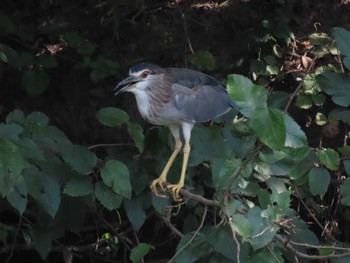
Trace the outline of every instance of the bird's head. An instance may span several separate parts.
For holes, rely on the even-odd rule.
[[[156,79],[159,74],[163,73],[164,70],[160,67],[155,65],[146,63],[142,63],[134,66],[130,68],[129,72],[129,76],[117,84],[117,85],[114,89],[116,95],[126,91],[131,92],[137,92],[137,90],[142,90],[146,89],[149,84]]]

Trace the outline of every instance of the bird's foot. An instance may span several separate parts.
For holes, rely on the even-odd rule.
[[[180,191],[183,187],[183,185],[181,184],[172,184],[167,186],[167,189],[172,192],[173,200],[176,202],[181,202],[183,200],[179,193]]]
[[[161,194],[160,193],[157,186],[159,186],[159,187],[161,191],[161,192],[165,192],[166,190],[163,185],[164,182],[167,182],[162,177],[158,177],[160,178],[155,179],[150,186],[151,191],[157,196],[160,197],[165,198],[168,196]]]

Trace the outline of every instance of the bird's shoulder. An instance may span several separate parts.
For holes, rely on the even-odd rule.
[[[175,83],[190,89],[196,88],[196,89],[200,88],[204,86],[211,87],[215,89],[221,89],[226,90],[223,83],[219,81],[215,78],[209,75],[202,72],[190,69],[182,68],[165,68],[166,73],[172,78],[173,83]]]

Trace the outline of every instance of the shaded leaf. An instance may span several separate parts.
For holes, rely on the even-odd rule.
[[[37,250],[40,255],[45,260],[50,251],[53,238],[53,234],[51,230],[47,229],[45,229],[45,230],[37,226],[34,226],[32,230],[32,235],[36,250]]]
[[[129,200],[127,199],[124,200],[124,207],[128,218],[134,228],[138,231],[144,223],[146,219],[145,205],[145,201],[148,201],[143,198],[142,199],[142,195],[138,195]]]
[[[128,114],[122,110],[118,109],[119,108],[108,107],[99,110],[96,115],[96,118],[103,124],[112,127],[120,125],[126,123],[129,119]]]
[[[154,248],[152,245],[145,243],[141,243],[139,244],[131,250],[130,256],[130,260],[134,263],[136,263],[140,261],[144,256],[148,254],[151,249],[155,249]]]
[[[333,170],[338,170],[340,161],[339,154],[333,149],[329,148],[329,149],[319,151],[318,154],[318,158],[319,156],[320,160],[328,169]]]
[[[350,206],[350,177],[348,177],[342,184],[340,188],[340,193],[342,197],[341,198],[341,202],[343,205]]]
[[[329,186],[331,177],[329,173],[326,169],[322,168],[315,167],[310,170],[309,174],[309,182],[310,190],[313,195],[318,195],[322,196],[327,192],[328,186]]]
[[[27,186],[24,181],[22,176],[16,183],[6,197],[9,203],[22,215],[26,208],[27,204],[27,195],[28,191],[27,190]]]
[[[89,174],[96,165],[97,161],[97,159],[96,155],[85,147],[78,145],[69,144],[65,144],[62,148],[62,156],[63,160],[72,166],[73,170],[85,175]]]
[[[96,197],[100,202],[103,206],[109,210],[111,210],[119,208],[122,202],[123,198],[123,197],[115,193],[112,188],[107,186],[102,182],[97,182],[95,185],[95,191]]]
[[[137,148],[138,148],[139,152],[142,153],[144,149],[144,140],[143,129],[141,125],[137,124],[127,123],[128,131],[129,134],[133,139]]]
[[[46,89],[49,83],[49,78],[48,74],[44,71],[39,69],[31,70],[32,69],[27,69],[23,74],[21,78],[21,83],[28,93],[33,96],[37,96],[43,93]]]
[[[317,79],[319,85],[327,94],[332,96],[332,100],[338,105],[346,107],[350,105],[350,76],[349,76],[345,74],[333,72],[325,72],[322,74],[318,75],[316,79]]]
[[[215,66],[215,60],[213,54],[208,51],[203,50],[199,50],[193,54],[188,55],[187,58],[190,63],[196,66],[200,69],[202,70],[206,70],[210,71],[214,70]]]
[[[115,193],[116,193],[124,197],[129,198],[131,197],[132,190],[131,187],[129,171],[127,167],[121,162],[117,160],[108,160],[104,166],[101,170],[101,174],[103,181],[107,186],[112,187]]]
[[[72,197],[83,196],[87,195],[91,193],[93,189],[92,181],[90,177],[86,177],[77,176],[73,177],[70,177],[68,181],[67,181],[63,190],[63,193]]]

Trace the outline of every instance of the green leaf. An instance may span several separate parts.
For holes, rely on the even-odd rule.
[[[138,195],[129,200],[127,199],[124,200],[124,207],[128,218],[134,228],[138,231],[144,223],[146,219],[146,211],[145,213],[147,199],[145,199],[143,195]]]
[[[252,230],[252,226],[246,217],[240,214],[236,214],[232,215],[232,220],[230,223],[235,231],[241,236],[245,239],[250,237]]]
[[[350,206],[350,177],[348,177],[342,184],[340,188],[340,193],[342,197],[341,198],[341,203],[346,206]]]
[[[40,171],[35,167],[31,165],[30,169],[26,169],[23,176],[26,182],[28,189],[28,193],[39,202],[43,210],[47,212],[52,218],[54,218],[58,210],[61,200],[60,182],[56,179],[52,178]]]
[[[332,29],[332,34],[336,41],[337,46],[341,54],[345,56],[350,56],[350,32],[346,30],[343,28],[336,27]]]
[[[14,122],[19,124],[23,124],[25,120],[25,116],[23,112],[21,110],[17,109],[7,114],[6,119],[6,123],[10,123]]]
[[[144,140],[143,129],[141,125],[137,124],[133,124],[128,122],[127,124],[128,130],[129,135],[133,138],[134,142],[140,153],[142,153],[144,149]]]
[[[301,129],[299,125],[288,115],[284,113],[284,122],[286,129],[286,137],[285,146],[287,147],[291,147],[295,148],[302,147],[307,145],[307,138],[305,134]]]
[[[338,105],[346,107],[350,105],[350,76],[346,74],[339,73],[333,72],[324,72],[323,74],[317,75],[316,79],[317,79],[319,85],[327,94],[332,96],[332,100]]]
[[[44,113],[40,112],[33,112],[29,114],[26,119],[27,121],[27,122],[42,126],[44,126],[48,125],[49,121],[49,118]]]
[[[214,70],[215,66],[215,60],[213,54],[208,51],[203,50],[199,50],[193,54],[188,55],[187,58],[190,63],[196,66],[200,69],[202,70],[206,70],[210,71]]]
[[[130,181],[130,177],[128,168],[121,162],[117,160],[109,160],[104,166],[101,170],[101,175],[104,183],[108,186],[113,188],[114,192],[124,197],[129,198],[131,197],[132,190]]]
[[[239,75],[233,75],[228,75],[228,80],[227,84],[228,92],[230,96],[235,102],[241,112],[247,117],[251,117],[256,108],[260,107],[261,108],[266,108],[267,102],[266,104],[267,98],[267,90],[260,86],[254,85],[251,80],[243,76]]]
[[[37,63],[45,68],[55,68],[57,66],[57,62],[56,57],[53,56],[49,54],[41,54],[37,59]]]
[[[34,226],[32,229],[32,235],[36,250],[37,250],[40,255],[45,260],[50,251],[53,238],[53,234],[51,230],[49,229],[43,229],[37,226]]]
[[[235,173],[240,166],[242,161],[238,159],[228,160],[217,158],[216,157],[213,161],[211,166],[213,178],[212,177],[213,182],[213,186],[214,186],[216,190],[220,190],[227,189],[227,188],[235,174]]]
[[[76,176],[74,177],[70,177],[68,181],[66,183],[63,192],[65,194],[74,197],[87,195],[91,193],[93,189],[93,186],[91,180],[93,178],[87,177]]]
[[[9,16],[4,14],[0,14],[0,35],[4,35],[16,33],[17,27],[15,23],[13,21]]]
[[[285,125],[284,116],[282,112],[276,109],[271,108],[265,109],[267,108],[256,108],[251,115],[250,123],[252,127],[261,141],[272,149],[278,149],[282,148],[285,144],[286,140],[286,129]]]
[[[309,182],[310,190],[313,195],[318,195],[322,196],[327,192],[328,186],[329,186],[331,177],[327,169],[315,167],[313,168],[312,168],[308,175],[309,177]]]
[[[21,78],[21,83],[28,93],[33,96],[37,96],[43,93],[46,89],[49,83],[49,78],[48,74],[44,71],[39,69],[31,70],[32,69],[27,69],[23,74]]]
[[[340,161],[339,154],[333,149],[329,148],[329,149],[319,151],[318,154],[319,157],[321,162],[329,169],[332,170],[338,170]]]
[[[85,147],[78,145],[69,144],[65,144],[62,148],[62,157],[64,161],[72,166],[73,170],[85,175],[89,174],[96,165],[97,163],[97,158],[95,154],[90,151]]]
[[[348,124],[349,126],[350,122],[350,110],[345,108],[336,108],[329,113],[328,118],[331,119],[340,120]]]
[[[23,132],[23,128],[21,125],[14,123],[7,124],[1,123],[0,124],[0,138],[6,138],[13,139],[17,139],[19,135]]]
[[[121,205],[123,198],[123,197],[115,193],[112,188],[107,186],[102,182],[97,182],[95,185],[95,191],[96,197],[100,202],[103,206],[109,210],[113,210],[119,208]]]
[[[201,258],[206,256],[211,253],[212,249],[211,245],[207,242],[206,237],[203,233],[199,232],[191,242],[189,241],[193,238],[193,233],[189,234],[187,234],[181,238],[181,239],[177,247],[177,251],[181,251],[176,258],[176,262],[179,263],[198,262],[197,260]],[[186,246],[184,249],[182,247]]]
[[[128,114],[124,111],[117,108],[109,107],[98,110],[96,117],[100,122],[101,123],[108,126],[113,127],[126,123],[129,119]]]
[[[140,262],[140,261],[144,256],[148,254],[151,249],[155,249],[154,248],[152,245],[145,243],[141,243],[139,244],[131,250],[130,259],[133,263],[135,263]]]
[[[27,186],[24,181],[22,176],[19,179],[8,194],[6,196],[7,199],[10,204],[22,215],[26,208],[27,204],[27,195],[28,191],[27,190]]]
[[[304,94],[306,93],[300,92],[299,92],[295,103],[298,107],[303,109],[307,109],[311,108],[313,104],[312,103],[312,97],[309,95]]]
[[[236,259],[236,255],[237,251],[236,248],[237,246],[232,238],[232,235],[228,225],[223,226],[213,227],[212,227],[207,231],[206,235],[206,239],[213,247],[215,251],[221,254],[232,261]]]
[[[272,222],[270,222],[269,218],[264,217],[264,211],[269,211],[267,210],[262,211],[259,207],[254,207],[250,209],[249,210],[247,216],[248,219],[251,226],[252,231],[251,233],[252,239],[250,240],[250,244],[251,244],[254,250],[256,250],[264,247],[272,241],[277,232],[279,228],[276,224],[275,226]]]

